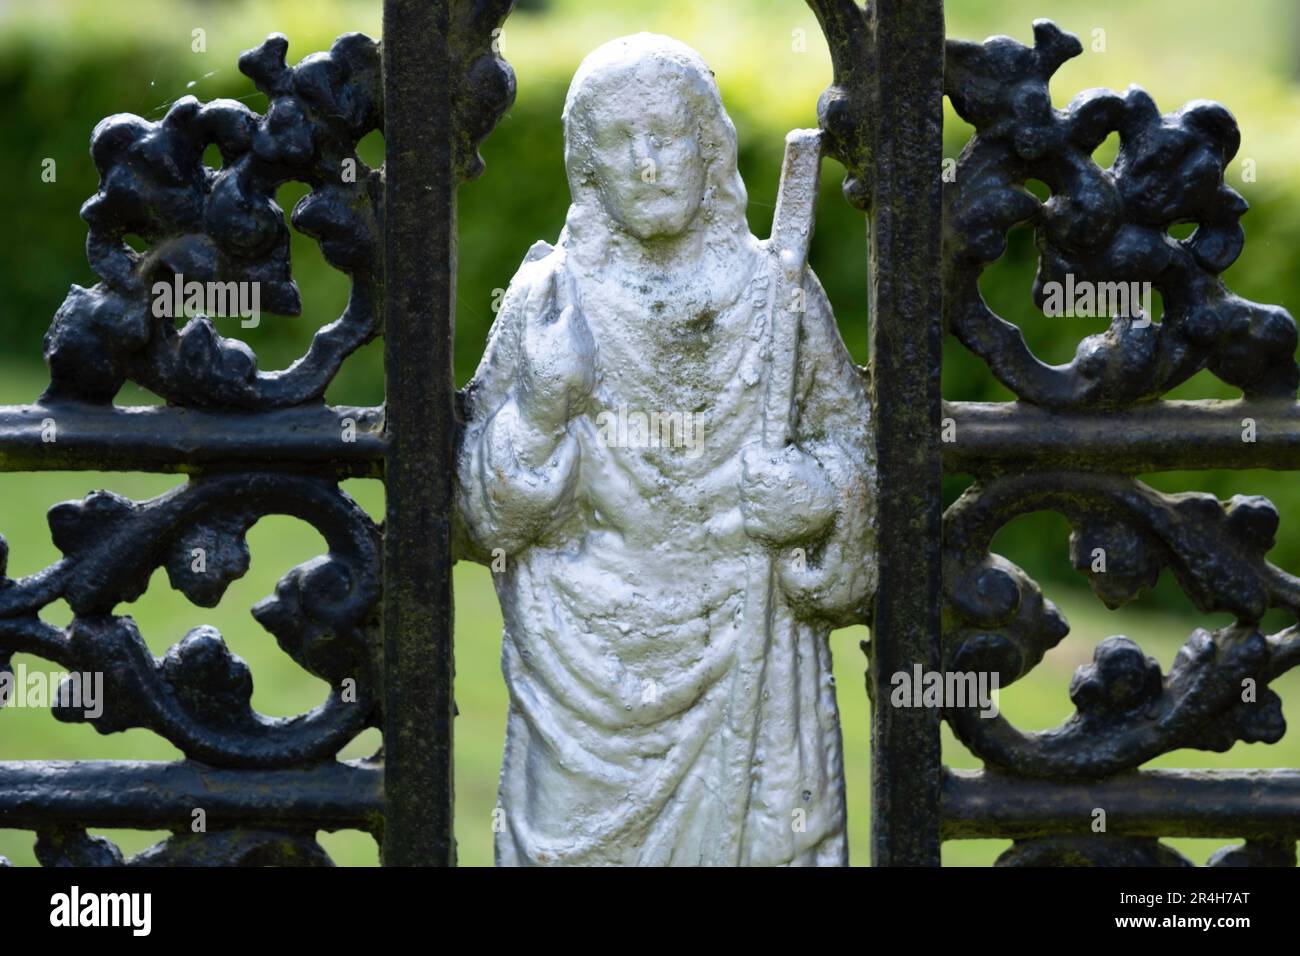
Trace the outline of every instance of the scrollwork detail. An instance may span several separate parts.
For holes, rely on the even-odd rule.
[[[319,400],[345,357],[380,333],[382,177],[356,157],[357,142],[383,125],[380,45],[359,33],[340,36],[328,53],[311,55],[292,68],[284,64],[288,41],[278,33],[240,58],[240,68],[271,101],[261,116],[233,99],[202,104],[190,95],[181,99],[157,123],[124,113],[100,121],[92,136],[91,153],[100,175],[100,189],[81,209],[89,228],[87,257],[102,281],[89,289],[73,285],[45,336],[45,354],[52,376],[44,401],[75,400],[108,404],[129,378],[175,404],[202,407],[273,408]],[[279,186],[293,180],[312,187],[291,213],[294,226],[318,241],[327,262],[351,276],[353,288],[344,315],[317,331],[306,354],[282,372],[258,372],[255,353],[242,341],[221,336],[209,316],[197,315],[178,330],[172,317],[155,315],[153,287],[181,275],[186,282],[257,283],[261,305],[269,312],[298,316],[302,306],[290,269],[288,229],[274,195]],[[212,171],[202,159],[209,145],[219,148],[223,168]],[[133,233],[149,247],[140,253],[125,241]]]
[[[1061,64],[1083,51],[1078,39],[1045,19],[1034,22],[1035,45],[1029,48],[1006,36],[978,43],[948,40],[944,89],[958,114],[977,130],[959,158],[954,181],[945,184],[945,317],[948,327],[1019,399],[1053,409],[1112,408],[1154,398],[1206,368],[1251,399],[1294,399],[1300,376],[1294,357],[1297,341],[1296,322],[1284,308],[1247,301],[1228,290],[1219,277],[1243,251],[1245,200],[1224,182],[1224,170],[1238,149],[1240,136],[1233,114],[1219,104],[1200,100],[1162,116],[1148,94],[1134,86],[1122,94],[1102,89],[1084,91],[1062,109],[1053,108],[1048,83]],[[978,277],[1005,252],[1007,231],[1022,224],[1034,227],[1040,258],[1032,296],[1041,309],[1053,283],[1150,283],[1161,295],[1165,312],[1159,324],[1134,314],[1115,316],[1106,332],[1083,339],[1072,363],[1049,367],[1031,353],[1019,329],[994,313],[981,296]],[[1097,165],[1091,154],[1112,131],[1119,133],[1119,156],[1108,170]],[[1044,182],[1052,195],[1043,203],[1024,187],[1030,178]],[[1175,240],[1168,230],[1182,223],[1195,223],[1194,233]]]
[[[102,734],[143,726],[165,737],[191,758],[216,766],[251,767],[287,766],[329,758],[362,730],[379,722],[375,653],[379,574],[379,530],[360,508],[330,480],[308,476],[240,472],[204,478],[140,504],[105,491],[51,508],[49,519],[55,543],[66,557],[30,578],[0,581],[0,661],[17,652],[35,653],[77,672],[104,674],[104,712],[91,719],[82,711],[56,707],[54,716],[67,721],[88,721]],[[252,677],[246,664],[230,651],[216,629],[204,626],[193,629],[161,658],[153,657],[132,619],[112,613],[119,603],[141,597],[155,568],[165,566],[173,584],[199,606],[215,606],[230,583],[249,567],[245,532],[267,514],[290,514],[322,530],[330,552],[301,564],[281,578],[274,595],[256,604],[252,613],[296,663],[332,686],[328,700],[311,712],[291,718],[267,718],[251,709]],[[58,598],[66,599],[76,616],[66,629],[41,621],[39,610]],[[201,547],[205,569],[196,571],[190,555]]]
[[[1239,496],[1224,503],[1206,494],[1163,495],[1127,477],[1085,473],[1035,473],[996,478],[973,486],[950,508],[945,520],[945,666],[952,671],[990,671],[1004,688],[1029,671],[1067,633],[1064,619],[1025,572],[988,550],[996,530],[1019,515],[1038,510],[1056,510],[1072,523],[1071,551],[1075,566],[1089,575],[1096,593],[1112,608],[1128,602],[1168,567],[1201,612],[1230,611],[1238,621],[1214,632],[1198,628],[1180,650],[1167,676],[1129,637],[1113,636],[1098,644],[1092,662],[1077,670],[1069,691],[1077,712],[1058,728],[1034,733],[1022,733],[1001,716],[981,717],[979,708],[952,708],[946,716],[963,743],[992,766],[1033,778],[1097,778],[1135,767],[1163,753],[1183,747],[1223,751],[1239,740],[1276,742],[1286,730],[1280,700],[1267,684],[1300,661],[1300,629],[1294,626],[1268,637],[1256,627],[1266,610],[1279,607],[1300,618],[1300,581],[1264,560],[1278,525],[1276,510],[1264,498]],[[1105,571],[1093,568],[1095,548],[1104,553]],[[1248,680],[1256,692],[1242,695]]]

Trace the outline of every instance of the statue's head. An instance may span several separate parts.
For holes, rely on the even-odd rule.
[[[696,52],[669,37],[643,33],[612,40],[588,54],[574,77],[565,104],[566,167],[575,204],[597,204],[613,224],[642,242],[677,236],[692,228],[702,215],[712,218],[719,203],[728,201],[733,215],[737,204],[743,220],[744,194],[736,169],[736,135],[711,72]]]

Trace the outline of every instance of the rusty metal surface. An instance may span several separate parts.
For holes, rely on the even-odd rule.
[[[248,468],[298,468],[337,477],[381,477],[386,444],[382,407],[327,406],[312,404],[250,414],[171,406],[91,406],[77,402],[46,402],[19,406],[0,406],[0,472],[86,469],[197,474],[209,470]],[[54,441],[49,441],[49,423],[55,428]]]
[[[508,1],[429,3],[422,0],[386,0],[384,7],[386,125],[385,197],[386,317],[386,510],[384,557],[384,724],[387,812],[382,854],[385,865],[454,865],[452,748],[453,744],[452,523],[456,421],[452,350],[456,265],[455,196],[461,181],[482,171],[475,147],[513,100],[515,77],[497,51],[493,33],[513,6]]]
[[[940,387],[941,342],[940,195],[935,175],[942,157],[942,84],[944,25],[941,1],[880,0],[865,10],[850,0],[809,0],[827,36],[834,67],[834,81],[819,102],[819,118],[828,135],[827,151],[846,167],[845,197],[867,213],[872,355],[870,375],[879,474],[878,539],[880,578],[873,618],[868,689],[872,697],[872,861],[874,865],[939,865],[940,714],[931,709],[898,709],[887,705],[892,675],[919,665],[930,671],[939,665]]]

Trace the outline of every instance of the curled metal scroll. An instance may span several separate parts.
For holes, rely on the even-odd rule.
[[[108,406],[128,380],[151,390],[172,405],[249,412],[246,428],[266,427],[254,413],[319,402],[346,357],[383,332],[383,172],[367,168],[355,151],[362,138],[384,128],[381,44],[354,32],[289,67],[286,38],[277,34],[240,56],[239,68],[270,101],[260,115],[237,101],[182,98],[156,123],[126,113],[105,118],[94,130],[90,150],[100,176],[99,190],[81,208],[89,229],[86,255],[100,281],[88,289],[73,285],[44,338],[51,379],[40,405],[53,411],[77,403]],[[140,726],[156,732],[203,766],[291,768],[330,760],[363,729],[382,725],[377,622],[380,591],[379,527],[329,478],[299,473],[215,472],[157,498],[138,503],[104,491],[52,508],[48,521],[63,560],[19,581],[5,577],[9,547],[0,536],[0,671],[8,671],[14,653],[34,653],[74,671],[103,673],[105,707],[96,717],[56,703],[56,718],[89,722],[103,734]],[[194,604],[210,608],[249,566],[246,532],[262,515],[299,517],[323,533],[329,552],[291,569],[252,614],[300,666],[330,684],[328,699],[309,713],[274,720],[252,711],[252,675],[214,628],[198,627],[156,659],[129,617],[116,614],[117,605],[140,598],[158,566]],[[258,371],[256,354],[245,342],[218,334],[210,316],[198,314],[181,325],[154,310],[153,290],[159,282],[255,283],[266,312],[298,316],[302,306],[290,263],[289,229],[274,196],[287,181],[311,187],[290,214],[293,226],[318,242],[325,260],[351,278],[349,301],[340,318],[318,329],[306,353],[283,371]],[[457,179],[471,179],[484,167],[477,148],[515,97],[514,73],[500,55],[498,37],[513,0],[451,3],[446,63],[430,65],[439,102],[451,108],[449,146]],[[275,826],[180,834],[126,861],[113,843],[75,828],[41,832],[36,854],[44,865],[258,865],[330,863],[312,833]],[[66,629],[42,621],[40,610],[65,598],[76,616]],[[221,168],[208,168],[203,154],[215,145]],[[322,463],[335,454],[322,445]]]
[[[1231,612],[1238,620],[1214,632],[1197,628],[1180,651],[1167,676],[1129,637],[1113,636],[1098,644],[1092,663],[1078,669],[1069,690],[1078,712],[1058,728],[1035,733],[1020,732],[1001,715],[981,718],[979,708],[955,708],[946,714],[955,732],[972,751],[993,766],[1025,776],[1043,778],[1097,778],[1136,767],[1165,752],[1185,747],[1223,752],[1238,740],[1276,742],[1286,730],[1279,699],[1267,684],[1300,662],[1300,627],[1265,636],[1257,628],[1266,610],[1279,607],[1300,619],[1300,581],[1264,560],[1278,527],[1278,513],[1265,498],[1238,496],[1224,503],[1205,493],[1163,495],[1128,477],[1090,473],[1046,472],[1004,476],[974,485],[947,512],[944,531],[945,663],[948,670],[995,672],[1002,688],[1026,674],[1069,630],[1064,618],[1020,568],[988,549],[997,530],[1019,515],[1042,510],[1059,511],[1073,526],[1070,544],[1073,566],[1087,574],[1095,594],[1112,609],[1133,600],[1168,568],[1200,612]],[[1094,570],[1093,557],[1101,549],[1105,570]]]
[[[1147,93],[1135,86],[1122,94],[1100,88],[1079,94],[1063,110],[1052,107],[1048,81],[1062,63],[1082,52],[1080,42],[1048,20],[1037,20],[1032,49],[1004,36],[978,43],[948,40],[944,89],[958,114],[977,130],[958,159],[955,180],[945,184],[945,318],[951,333],[985,361],[998,380],[1024,401],[1055,409],[1116,407],[1159,396],[1205,367],[1249,398],[1294,399],[1300,376],[1294,357],[1297,340],[1296,322],[1284,308],[1247,301],[1228,290],[1219,277],[1241,253],[1245,239],[1239,220],[1248,208],[1244,199],[1224,182],[1224,173],[1241,141],[1233,114],[1217,103],[1197,101],[1163,116]],[[1019,329],[996,315],[982,299],[978,283],[981,272],[1005,252],[1007,231],[1019,225],[1033,226],[1041,259],[1032,294],[1041,309],[1051,284],[1149,282],[1164,300],[1163,321],[1116,315],[1105,332],[1082,339],[1073,362],[1049,367],[1030,352]],[[1119,133],[1119,154],[1111,168],[1098,167],[1091,154],[1113,131]],[[1051,198],[1041,203],[1024,185],[1031,178],[1049,186]],[[1186,239],[1174,239],[1168,230],[1188,222],[1197,228]]]
[[[128,378],[178,405],[254,409],[290,406],[320,399],[345,357],[380,333],[382,319],[380,234],[382,179],[356,156],[356,143],[383,124],[380,47],[359,33],[337,39],[328,53],[309,56],[295,67],[286,66],[287,39],[277,34],[241,56],[239,67],[271,101],[262,115],[231,99],[202,104],[190,95],[181,99],[156,123],[125,113],[106,118],[95,128],[90,149],[100,176],[100,188],[80,210],[90,227],[86,253],[101,281],[89,289],[73,285],[44,338],[52,379],[44,400],[70,399],[109,404]],[[351,297],[342,316],[317,332],[307,352],[284,371],[259,372],[255,354],[244,342],[219,335],[209,316],[195,316],[178,330],[173,318],[154,315],[152,289],[181,275],[185,282],[257,283],[262,306],[269,312],[297,316],[302,306],[290,269],[288,227],[274,197],[278,187],[293,180],[312,187],[291,213],[294,227],[317,240],[327,262],[352,277]],[[204,165],[204,150],[215,144],[223,162],[218,171]],[[149,247],[139,253],[125,240],[138,235]]]
[[[241,473],[200,479],[141,504],[106,491],[55,506],[48,515],[52,536],[65,557],[37,574],[14,581],[4,576],[8,545],[0,537],[0,669],[7,670],[13,653],[35,653],[74,672],[104,674],[104,711],[92,719],[83,711],[55,705],[54,716],[66,721],[88,721],[102,734],[140,726],[160,734],[189,757],[217,767],[285,767],[329,758],[379,718],[374,649],[379,584],[379,530],[364,512],[328,479],[273,473]],[[253,607],[253,615],[298,665],[331,685],[327,700],[309,713],[289,718],[267,718],[251,709],[252,675],[213,627],[196,627],[159,659],[152,655],[131,618],[113,613],[117,605],[141,597],[155,568],[165,568],[172,585],[198,606],[215,607],[229,584],[249,568],[246,532],[261,516],[287,514],[311,523],[326,539],[330,552],[293,568],[280,579],[274,594]],[[41,609],[62,597],[76,615],[65,629],[40,619]]]

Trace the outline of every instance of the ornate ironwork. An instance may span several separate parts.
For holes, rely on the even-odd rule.
[[[1197,467],[1295,467],[1296,324],[1284,309],[1238,298],[1219,279],[1242,251],[1245,202],[1223,179],[1240,142],[1235,120],[1221,105],[1200,101],[1163,116],[1144,91],[1088,91],[1055,110],[1047,86],[1059,66],[1082,49],[1076,38],[1040,19],[1032,48],[1007,37],[945,45],[943,91],[974,130],[949,183],[940,184],[939,169],[905,201],[910,212],[943,189],[943,323],[1020,401],[1002,404],[944,403],[942,413],[928,406],[924,392],[902,390],[918,419],[908,435],[881,433],[882,602],[899,586],[930,600],[928,557],[942,554],[943,636],[920,605],[875,623],[872,642],[873,774],[907,764],[908,782],[873,780],[873,852],[877,863],[937,863],[940,838],[1007,836],[1018,841],[999,864],[1186,865],[1188,861],[1157,841],[1167,835],[1247,837],[1247,844],[1215,854],[1210,865],[1293,865],[1300,820],[1288,773],[1178,775],[1134,770],[1152,758],[1184,746],[1223,751],[1238,741],[1277,741],[1285,730],[1280,700],[1267,684],[1296,663],[1297,627],[1265,636],[1258,623],[1272,607],[1300,616],[1300,580],[1266,562],[1280,516],[1263,498],[1160,494],[1132,477],[1147,471]],[[979,775],[942,769],[933,730],[921,716],[887,707],[889,675],[902,665],[930,667],[940,650],[946,671],[991,671],[1003,687],[1026,674],[1069,631],[1065,619],[1024,571],[989,549],[996,531],[1018,515],[1055,510],[1072,522],[1071,556],[1105,604],[1130,602],[1168,567],[1198,610],[1232,612],[1235,624],[1193,633],[1167,675],[1127,636],[1104,640],[1070,687],[1078,712],[1058,729],[1028,734],[974,709],[949,708],[944,717],[988,769]],[[923,223],[898,219],[894,98],[905,86],[915,107],[931,104],[922,76],[894,77],[926,57],[889,30],[902,5],[883,0],[864,8],[851,0],[809,0],[828,38],[835,78],[818,105],[830,152],[846,166],[845,196],[868,215],[875,264],[886,273],[927,230]],[[1032,227],[1041,254],[1033,301],[1044,308],[1054,283],[1149,283],[1163,298],[1162,320],[1133,312],[1112,318],[1108,331],[1083,339],[1073,362],[1049,367],[1030,352],[1019,329],[995,314],[979,294],[979,277],[1005,250],[1008,230]],[[899,326],[908,304],[875,300],[874,396],[879,423],[889,422],[907,374],[895,364],[903,335],[923,351],[930,328],[921,315]],[[942,537],[924,530],[941,494],[920,437],[954,428],[941,452],[946,470],[977,478],[944,517]],[[1161,395],[1204,368],[1242,391],[1243,402],[1156,402]],[[908,9],[913,37],[942,22],[941,8]],[[1112,133],[1119,134],[1119,158],[1106,170],[1092,153]],[[925,130],[910,126],[911,162],[928,165]],[[1111,835],[1092,834],[1092,808],[1109,808]],[[937,358],[909,355],[919,377],[938,370]],[[912,459],[890,469],[891,451],[914,442]],[[1242,444],[1243,417],[1260,427],[1256,442]],[[1052,193],[1042,202],[1026,187],[1033,178]],[[906,584],[890,575],[891,560],[912,574]],[[1090,558],[1100,547],[1107,571],[1094,573]],[[1170,229],[1195,223],[1191,236],[1176,240]],[[892,537],[890,514],[907,530]],[[907,264],[925,278],[925,259]]]
[[[52,383],[36,405],[7,410],[6,465],[44,458],[43,467],[96,464],[105,456],[77,451],[86,444],[173,444],[168,468],[229,465],[214,442],[196,448],[180,429],[184,406],[245,414],[223,420],[228,435],[260,435],[265,443],[234,459],[278,458],[277,438],[316,415],[318,427],[299,456],[321,474],[273,470],[215,471],[148,502],[134,502],[106,491],[55,506],[49,513],[51,535],[65,557],[42,572],[15,581],[3,576],[9,549],[0,537],[0,669],[7,670],[13,653],[34,653],[79,674],[103,674],[105,706],[96,716],[55,704],[55,718],[89,722],[102,734],[143,726],[172,742],[196,767],[293,768],[328,762],[359,732],[381,721],[378,665],[379,529],[336,484],[347,452],[340,425],[350,412],[364,423],[377,417],[366,410],[270,411],[318,402],[344,358],[379,332],[381,178],[355,155],[357,141],[382,125],[379,45],[361,34],[348,34],[325,53],[286,67],[287,40],[278,34],[240,58],[240,67],[271,100],[261,116],[236,101],[180,99],[158,123],[124,114],[99,123],[90,142],[101,188],[81,209],[88,224],[87,257],[102,281],[90,289],[73,286],[45,336]],[[292,659],[331,686],[327,699],[310,713],[270,719],[251,709],[252,674],[213,627],[195,627],[159,659],[152,655],[131,618],[113,610],[142,596],[156,567],[197,606],[212,607],[250,564],[245,532],[268,513],[296,516],[322,531],[330,551],[289,571],[252,613]],[[327,261],[351,275],[353,287],[346,313],[317,332],[308,353],[283,372],[260,372],[246,343],[220,336],[208,316],[193,317],[180,329],[152,308],[154,284],[182,274],[187,280],[258,283],[268,311],[297,315],[300,305],[289,262],[288,229],[273,194],[290,179],[312,187],[292,213],[294,226],[317,240]],[[172,806],[155,823],[176,826],[177,836],[131,859],[131,865],[328,862],[313,833],[277,825],[229,827],[219,812],[210,833],[189,833],[188,812]],[[123,856],[109,841],[64,824],[38,829],[37,856],[44,865],[120,865]],[[128,378],[169,400],[169,410],[106,408]],[[38,613],[57,599],[67,600],[75,616],[65,629],[45,623]],[[69,427],[60,440],[8,453],[50,423]],[[42,764],[53,788],[78,768]],[[147,418],[148,436],[122,442],[122,431]],[[213,143],[221,153],[221,169],[207,168],[202,154]],[[137,792],[105,798],[106,804],[145,799]],[[136,252],[126,236],[143,238],[148,248]],[[192,807],[207,803],[194,786]],[[377,833],[374,820],[353,821]]]
[[[355,155],[358,141],[383,125],[379,44],[359,33],[340,36],[328,53],[309,57],[293,68],[285,65],[288,40],[276,34],[240,58],[239,67],[271,101],[264,115],[230,99],[201,104],[192,96],[183,97],[156,123],[128,114],[108,117],[95,128],[90,149],[100,176],[100,189],[81,209],[88,226],[87,257],[102,281],[89,290],[73,286],[46,334],[45,353],[52,377],[45,399],[109,403],[128,377],[177,405],[249,409],[275,408],[319,400],[345,357],[379,333],[381,178]],[[297,316],[302,305],[290,270],[288,226],[273,196],[288,181],[306,182],[312,189],[292,210],[293,226],[317,240],[327,261],[352,277],[352,291],[344,315],[318,331],[307,353],[282,372],[258,372],[256,356],[244,342],[220,336],[208,316],[195,316],[178,331],[171,316],[158,317],[151,306],[156,281],[257,282],[267,312]],[[221,151],[221,170],[207,168],[202,154],[212,144]],[[149,249],[138,253],[124,239],[131,233],[144,239]]]
[[[104,674],[105,708],[90,722],[102,734],[143,726],[168,739],[188,757],[212,766],[287,767],[330,757],[378,718],[373,648],[378,596],[378,528],[332,481],[306,476],[251,472],[201,478],[148,502],[136,503],[106,491],[55,506],[48,515],[53,539],[66,557],[30,578],[0,581],[0,669],[14,652],[35,653],[74,672]],[[290,514],[317,526],[330,546],[329,554],[298,566],[281,578],[274,595],[254,606],[253,615],[301,667],[332,685],[328,699],[314,711],[294,718],[268,719],[251,710],[252,677],[246,664],[228,650],[220,634],[210,626],[193,629],[160,660],[153,657],[131,618],[112,614],[115,607],[143,596],[154,568],[164,567],[173,586],[200,607],[216,606],[230,582],[246,573],[250,561],[244,534],[259,518],[272,513]],[[76,615],[65,629],[41,621],[40,610],[62,597]],[[54,716],[65,721],[83,720],[80,711],[54,706]],[[0,537],[0,573],[8,550]]]
[[[1200,628],[1187,641],[1168,675],[1128,637],[1110,637],[1097,647],[1092,663],[1078,670],[1069,690],[1078,712],[1059,728],[1032,734],[1019,733],[1000,714],[989,719],[970,708],[949,712],[949,721],[962,741],[990,766],[1032,777],[1096,778],[1131,769],[1163,753],[1185,747],[1223,751],[1239,740],[1276,742],[1284,732],[1280,698],[1267,687],[1269,682],[1300,661],[1300,632],[1293,628],[1265,638],[1256,628],[1265,611],[1275,607],[1300,615],[1300,581],[1269,564],[1262,555],[1272,547],[1279,515],[1265,498],[1239,496],[1226,503],[1204,494],[1163,495],[1123,475],[1047,472],[1003,476],[975,485],[949,509],[945,523],[945,666],[950,670],[995,672],[1003,688],[1028,673],[1069,630],[1064,618],[1020,568],[988,550],[994,533],[1016,515],[1048,508],[1067,516],[1074,528],[1069,548],[1075,567],[1087,574],[1096,595],[1111,609],[1132,601],[1168,567],[1201,612],[1232,612],[1238,621],[1212,633]],[[1094,571],[1097,548],[1105,554],[1105,571]],[[1257,689],[1246,703],[1241,692],[1247,680]]]
[[[36,858],[44,865],[329,865],[315,830],[354,827],[429,859],[438,840],[404,829],[393,808],[401,762],[416,767],[419,786],[436,788],[438,769],[410,750],[395,756],[392,728],[412,725],[412,714],[386,715],[396,661],[381,646],[381,618],[403,615],[403,592],[430,542],[412,537],[410,514],[428,510],[429,493],[391,490],[386,546],[380,529],[337,485],[350,474],[392,478],[391,449],[437,448],[437,433],[396,429],[392,348],[417,352],[425,315],[400,310],[390,328],[389,405],[385,408],[328,408],[322,395],[347,356],[384,330],[386,257],[411,270],[421,236],[385,236],[384,204],[396,186],[419,189],[400,165],[388,175],[365,166],[355,149],[368,132],[385,130],[391,152],[417,111],[385,124],[385,77],[426,91],[430,64],[453,81],[441,104],[449,113],[453,172],[440,183],[445,195],[483,167],[475,149],[513,98],[513,75],[497,52],[496,32],[511,3],[418,4],[393,0],[386,18],[417,34],[420,17],[446,17],[442,48],[422,61],[409,51],[383,69],[380,44],[358,33],[341,36],[327,52],[286,65],[287,39],[275,34],[238,63],[270,103],[261,115],[236,101],[182,98],[157,123],[124,113],[100,122],[90,143],[101,186],[81,210],[89,226],[86,254],[100,281],[90,289],[73,286],[45,336],[52,383],[36,404],[0,409],[0,468],[112,468],[191,472],[187,485],[145,502],[102,491],[51,508],[48,524],[63,558],[37,574],[15,580],[4,577],[9,548],[0,536],[0,672],[16,653],[34,653],[75,673],[103,674],[105,707],[95,714],[55,704],[57,719],[90,722],[101,734],[144,727],[173,743],[186,759],[172,764],[32,762],[0,765],[0,822],[37,831]],[[245,532],[271,513],[297,517],[321,532],[329,551],[288,571],[252,614],[295,662],[330,686],[320,706],[291,718],[268,718],[251,709],[252,674],[213,627],[194,628],[159,658],[150,652],[131,617],[115,611],[142,596],[156,567],[195,605],[212,608],[250,564]],[[182,325],[154,308],[158,282],[256,283],[266,312],[297,316],[301,306],[289,259],[289,231],[275,191],[292,180],[311,187],[288,217],[352,283],[346,311],[317,331],[306,353],[283,371],[262,372],[248,343],[220,335],[208,315],[195,315]],[[174,830],[172,838],[127,860],[109,840],[85,832],[98,825]],[[383,728],[388,754],[373,761],[338,762],[339,750],[371,726]],[[165,398],[166,407],[117,408],[111,402],[128,380]],[[38,615],[61,598],[75,613],[68,627],[54,627]],[[418,227],[426,236],[449,236],[452,219],[423,216]],[[208,833],[191,833],[192,809],[208,812]],[[208,168],[203,153],[215,144],[221,168]],[[392,572],[394,555],[410,555],[409,568]],[[417,396],[403,386],[400,401],[413,409]]]
[[[1029,734],[968,707],[945,714],[959,738],[987,764],[983,779],[949,775],[946,805],[966,821],[948,834],[969,830],[971,794],[1027,787],[1031,778],[1055,783],[1034,792],[1048,804],[1079,806],[1071,795],[1094,781],[1117,781],[1099,806],[1123,823],[1136,811],[1138,782],[1122,784],[1141,764],[1180,747],[1224,751],[1239,741],[1276,742],[1286,730],[1280,700],[1268,684],[1300,661],[1300,632],[1295,625],[1266,637],[1258,627],[1266,611],[1277,608],[1300,618],[1300,580],[1265,561],[1281,521],[1274,506],[1262,497],[1160,494],[1130,476],[1156,467],[1296,467],[1284,453],[1298,381],[1295,322],[1284,309],[1242,300],[1218,278],[1242,251],[1244,201],[1223,179],[1240,140],[1235,120],[1223,106],[1201,100],[1164,116],[1142,89],[1086,91],[1062,109],[1053,108],[1047,82],[1064,61],[1082,51],[1078,39],[1040,19],[1030,48],[1007,37],[948,42],[944,89],[960,116],[976,128],[945,188],[945,319],[947,326],[1021,401],[1004,407],[949,405],[958,445],[948,459],[978,479],[948,510],[944,523],[944,659],[947,670],[995,672],[1003,687],[1026,675],[1069,630],[1064,618],[1023,570],[989,550],[996,531],[1019,515],[1046,509],[1065,515],[1072,527],[1069,554],[1101,600],[1111,609],[1132,601],[1168,568],[1198,611],[1232,613],[1234,624],[1192,633],[1167,674],[1126,635],[1103,640],[1069,686],[1076,713],[1058,728]],[[1083,339],[1073,362],[1053,368],[1033,357],[1018,329],[995,314],[979,295],[979,273],[1005,251],[1007,231],[1032,226],[1040,255],[1032,296],[1042,308],[1053,283],[1151,283],[1165,303],[1161,322],[1137,313],[1114,316],[1106,332]],[[1004,816],[992,830],[1018,839],[998,865],[1190,865],[1156,838],[1193,828],[1192,814],[1170,789],[1166,820],[1098,837],[1062,814],[1025,831]],[[1249,800],[1220,792],[1226,812],[1209,835],[1256,837],[1215,855],[1209,865],[1295,865],[1294,822],[1276,821],[1265,839],[1251,829]],[[1153,403],[1203,367],[1243,391],[1243,403]],[[1260,450],[1242,444],[1241,420],[1255,415],[1269,424]],[[1119,133],[1119,156],[1104,170],[1091,156],[1111,132]],[[1029,178],[1045,182],[1052,195],[1042,202],[1024,186]],[[1189,448],[1184,424],[1203,435],[1211,447]],[[1194,222],[1190,237],[1174,239],[1170,228]]]
[[[1219,277],[1239,256],[1245,239],[1239,220],[1248,205],[1224,180],[1224,171],[1241,142],[1235,119],[1223,106],[1201,100],[1163,116],[1145,91],[1089,90],[1075,97],[1063,111],[1053,108],[1047,84],[1060,65],[1083,50],[1078,40],[1049,21],[1038,20],[1032,49],[1004,36],[979,43],[948,41],[944,90],[959,115],[976,129],[959,158],[954,181],[945,185],[945,319],[950,331],[986,363],[995,376],[1022,400],[1054,409],[1109,408],[1157,397],[1205,367],[1250,398],[1295,398],[1300,372],[1294,359],[1297,337],[1295,321],[1283,308],[1252,303],[1229,292]],[[1045,365],[1029,352],[1018,329],[993,313],[979,293],[978,280],[983,268],[1003,255],[1007,230],[1031,224],[1041,257],[1032,295],[1042,308],[1049,284],[1149,282],[1163,297],[1163,321],[1135,314],[1115,316],[1108,331],[1082,340],[1074,360],[1061,368]],[[1119,133],[1119,154],[1110,169],[1100,168],[1091,155],[1112,132]],[[1043,203],[1024,187],[1030,178],[1047,184],[1052,197]],[[1170,228],[1188,222],[1197,226],[1187,239],[1172,238]]]

